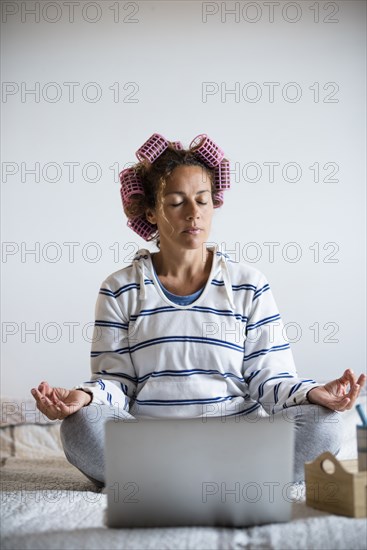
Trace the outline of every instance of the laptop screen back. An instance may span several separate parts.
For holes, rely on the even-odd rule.
[[[236,527],[290,520],[291,500],[287,495],[292,481],[294,435],[292,422],[283,418],[271,417],[247,421],[245,417],[208,418],[155,420],[141,419],[135,421],[111,420],[106,423],[106,483],[108,499],[107,525],[111,527],[142,527],[212,525]]]

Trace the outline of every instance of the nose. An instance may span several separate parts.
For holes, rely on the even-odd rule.
[[[186,214],[186,218],[189,219],[194,219],[199,218],[199,216],[200,210],[198,205],[197,205],[195,201],[194,203],[188,205]]]
[[[193,212],[187,215],[186,218],[189,219],[198,219],[199,217],[199,216],[198,212],[194,211],[196,212],[193,211]]]
[[[200,216],[196,215],[192,214],[194,215],[189,215],[188,214],[187,219],[198,219],[199,217]]]

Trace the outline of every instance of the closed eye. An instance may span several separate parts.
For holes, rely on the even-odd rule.
[[[177,204],[173,204],[170,206],[176,207],[181,205],[182,204],[184,203],[182,202]],[[198,204],[205,205],[209,203],[198,202]]]

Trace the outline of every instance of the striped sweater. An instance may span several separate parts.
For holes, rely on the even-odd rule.
[[[284,334],[282,321],[268,283],[263,274],[252,266],[232,260],[215,245],[207,247],[213,251],[212,267],[207,283],[201,292],[195,293],[194,302],[185,305],[172,301],[162,287],[153,266],[150,250],[140,249],[133,259],[132,264],[111,274],[101,285],[95,309],[95,323],[91,355],[91,380],[74,387],[87,390],[93,394],[93,403],[113,406],[124,410],[136,417],[193,417],[243,415],[255,412],[272,414],[290,406],[306,403],[306,392],[318,385],[314,380],[299,378],[295,368],[292,352]]]

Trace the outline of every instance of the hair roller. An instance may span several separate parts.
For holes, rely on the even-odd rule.
[[[148,161],[149,163],[153,163],[168,147],[169,143],[164,137],[159,134],[155,133],[136,151],[136,156],[140,162]]]
[[[214,168],[214,180],[216,190],[221,190],[230,189],[230,164],[227,159],[223,159],[219,165]]]
[[[144,195],[145,193],[141,179],[133,167],[131,167],[124,170],[119,174],[121,186],[121,195],[123,204],[128,204],[130,201],[130,197],[135,194],[140,194]]]
[[[195,156],[205,163],[211,168],[213,168],[218,165],[224,157],[224,151],[218,146],[205,134],[200,134],[194,138],[190,144],[190,148]]]
[[[146,241],[151,241],[159,236],[158,226],[149,222],[142,212],[145,202],[145,185],[148,185],[149,179],[145,180],[146,176],[155,160],[166,151],[168,147],[177,151],[183,151],[183,154],[171,155],[167,153],[168,160],[172,157],[180,165],[179,159],[182,155],[182,164],[186,165],[186,153],[191,152],[193,157],[208,168],[212,169],[213,177],[213,207],[218,208],[224,204],[224,191],[230,188],[230,162],[224,158],[224,151],[218,146],[205,134],[200,134],[192,140],[188,149],[179,141],[168,141],[161,134],[155,133],[135,152],[138,160],[144,167],[137,164],[121,171],[119,175],[121,184],[120,192],[124,209],[130,212],[127,222],[127,226]],[[197,164],[190,156],[190,163]],[[135,216],[133,211],[141,213]],[[163,171],[163,167],[159,166],[159,170]]]
[[[179,141],[173,141],[175,142],[171,142],[171,145],[174,149],[178,150],[182,150],[184,149],[182,143]]]
[[[151,241],[157,231],[157,226],[152,224],[142,217],[139,217],[131,219],[129,218],[127,222],[127,226],[145,240],[147,241]]]

